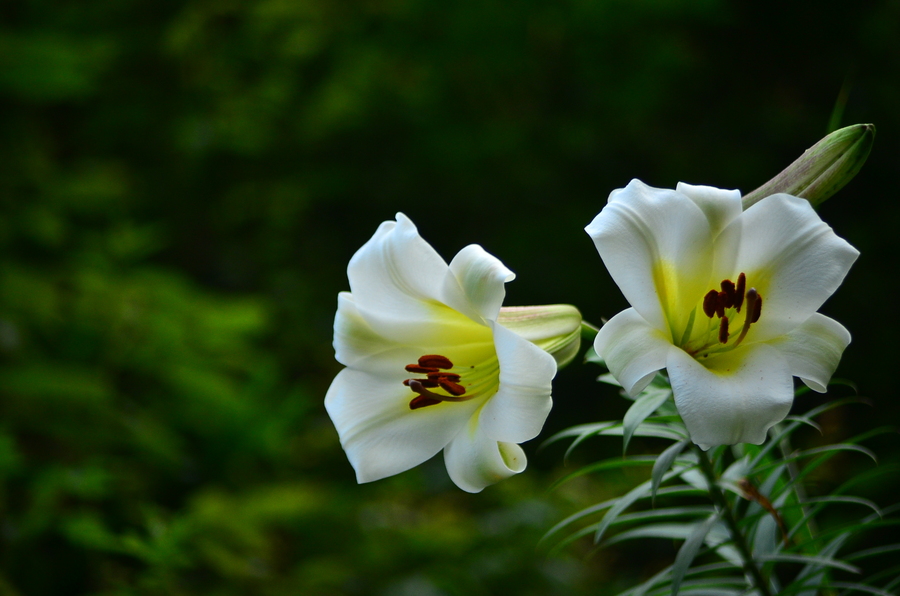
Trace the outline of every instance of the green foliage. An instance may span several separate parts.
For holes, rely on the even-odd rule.
[[[577,445],[591,437],[622,433],[626,448],[631,435],[673,441],[659,456],[630,455],[585,466],[559,481],[565,482],[585,474],[652,464],[651,477],[621,496],[587,507],[551,527],[543,540],[557,551],[591,535],[598,550],[636,539],[655,538],[682,542],[672,563],[636,587],[623,591],[620,596],[641,596],[647,594],[740,594],[752,591],[763,594],[818,594],[819,590],[887,594],[900,583],[900,569],[883,556],[900,549],[897,543],[873,546],[869,535],[900,524],[899,505],[882,510],[869,499],[843,494],[870,474],[862,470],[830,493],[809,497],[804,482],[832,458],[859,452],[878,462],[871,451],[857,443],[880,433],[876,430],[842,443],[799,449],[791,448],[791,438],[802,426],[815,426],[814,417],[857,400],[837,400],[775,426],[764,446],[740,445],[713,449],[711,458],[695,445],[690,453],[682,453],[688,443],[683,423],[672,412],[672,402],[657,397],[672,397],[660,376],[635,399],[625,416],[626,422],[602,422],[569,429],[549,438],[549,442],[572,438]],[[639,503],[658,499],[662,505],[624,513]],[[878,557],[874,566],[866,569],[849,561],[861,561]],[[874,470],[880,475],[894,474],[894,466]],[[706,495],[713,505],[697,505],[699,495]],[[838,519],[827,515],[826,509],[841,508]],[[863,507],[862,518],[847,506]],[[600,521],[590,521],[603,511]]]
[[[656,483],[688,457],[675,449],[655,463],[573,476],[548,495],[543,490],[565,473],[530,452],[531,470],[476,497],[454,493],[438,463],[373,485],[357,486],[320,402],[337,368],[330,344],[336,292],[346,289],[346,261],[379,223],[403,209],[446,256],[470,242],[481,243],[519,274],[509,289],[512,304],[575,303],[595,322],[620,309],[582,230],[611,191],[637,175],[660,187],[682,180],[750,190],[773,175],[822,134],[847,71],[858,72],[844,101],[847,122],[877,122],[880,147],[840,200],[828,201],[829,218],[865,255],[853,272],[858,287],[896,296],[893,234],[876,233],[900,222],[891,192],[897,149],[897,5],[887,2],[816,11],[784,5],[777,19],[749,4],[688,0],[436,3],[413,0],[343,2],[339,0],[95,0],[91,3],[3,0],[0,14],[0,595],[348,594],[613,594],[622,582],[645,571],[643,556],[580,560],[587,548],[576,540],[559,559],[536,555],[532,548],[552,520],[623,491],[651,476]],[[822,420],[823,428],[866,428],[897,413],[891,376],[870,374],[894,366],[895,323],[889,316],[872,325],[872,291],[843,292],[827,304],[855,334],[842,373],[866,381],[866,393],[885,396],[872,416]],[[548,431],[620,415],[572,366],[559,377]],[[663,415],[636,426],[629,449],[684,436]],[[649,488],[679,524],[679,509],[663,503],[703,492],[685,481]],[[605,541],[625,535],[632,519],[625,510],[611,523]],[[704,588],[702,576],[688,570],[681,591]],[[867,506],[847,500],[824,508],[821,515]],[[591,425],[585,425],[571,445],[592,446]],[[617,443],[594,459],[606,461],[620,451]],[[612,422],[601,429],[617,437],[626,431]],[[897,483],[882,477],[881,492],[894,492]],[[756,43],[762,30],[779,44]],[[832,453],[818,473],[843,456]]]

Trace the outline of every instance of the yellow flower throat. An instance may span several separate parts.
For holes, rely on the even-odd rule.
[[[737,347],[745,338],[752,324],[760,319],[763,298],[754,287],[746,289],[746,275],[742,272],[735,283],[728,278],[720,282],[720,290],[712,289],[705,294],[699,308],[708,319],[704,330],[702,322],[696,322],[697,307],[692,311],[679,343],[680,347],[696,359],[705,358],[718,353],[729,351]],[[735,329],[740,329],[738,336],[729,343]]]

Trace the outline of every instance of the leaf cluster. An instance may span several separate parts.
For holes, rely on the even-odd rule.
[[[678,545],[673,562],[619,596],[665,595],[816,594],[894,594],[900,585],[900,565],[895,557],[900,545],[887,538],[900,522],[900,504],[884,508],[849,491],[878,477],[897,473],[893,465],[868,469],[855,459],[877,459],[861,442],[891,429],[879,429],[838,443],[792,448],[795,433],[806,426],[821,430],[814,419],[828,411],[860,401],[855,398],[836,400],[800,416],[791,416],[771,430],[769,439],[762,445],[719,446],[706,453],[690,443],[687,432],[675,410],[668,381],[661,374],[633,402],[622,420],[581,425],[559,432],[546,442],[570,441],[566,456],[588,439],[599,436],[623,436],[623,456],[588,464],[558,480],[555,487],[587,474],[641,467],[649,477],[624,494],[592,505],[565,518],[545,533],[542,543],[554,553],[590,537],[597,552],[629,541],[655,539]],[[854,473],[827,494],[809,495],[808,486],[818,470],[835,458],[853,462]],[[627,455],[633,437],[647,438],[663,447],[658,455]],[[616,384],[608,374],[599,380]]]

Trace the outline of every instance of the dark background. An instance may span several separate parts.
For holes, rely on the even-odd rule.
[[[534,545],[558,519],[630,487],[642,473],[609,473],[546,489],[578,463],[622,453],[616,438],[589,441],[564,469],[561,448],[529,443],[530,471],[472,496],[449,482],[440,459],[397,477],[357,487],[321,401],[338,366],[330,344],[336,293],[347,288],[345,263],[382,221],[403,210],[446,259],[468,243],[480,243],[519,275],[508,287],[507,305],[572,302],[595,324],[626,307],[583,230],[612,191],[635,177],[662,188],[682,181],[750,191],[774,175],[835,126],[872,121],[879,131],[870,160],[853,182],[819,209],[824,219],[863,253],[843,286],[822,310],[848,326],[854,336],[837,375],[852,380],[872,404],[843,407],[822,420],[829,443],[897,421],[897,240],[900,218],[896,187],[900,109],[899,2],[787,3],[680,0],[428,1],[420,0],[6,0],[0,4],[0,596],[85,594],[98,595],[490,595],[613,594],[671,562],[677,544],[616,547],[589,558],[587,541],[549,557]],[[599,368],[574,364],[559,374],[544,437],[569,425],[620,417],[627,405],[611,388],[594,384]],[[822,469],[811,489],[826,490],[871,463],[853,455]],[[882,506],[897,501],[897,482],[890,476],[864,489]],[[868,442],[887,462],[899,458],[895,433]],[[797,400],[797,413],[853,391],[840,386],[826,397],[808,393]]]

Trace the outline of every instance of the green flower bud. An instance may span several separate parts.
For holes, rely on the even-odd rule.
[[[571,305],[558,304],[552,305],[513,307],[501,307],[497,322],[551,354],[560,368],[573,361],[580,347],[582,317],[578,309]]]
[[[871,124],[858,124],[834,131],[806,151],[795,161],[778,175],[760,187],[744,196],[742,200],[745,209],[762,199],[775,193],[785,193],[807,199],[815,207],[833,195],[851,180],[861,169],[871,150],[875,135],[875,127]]]

